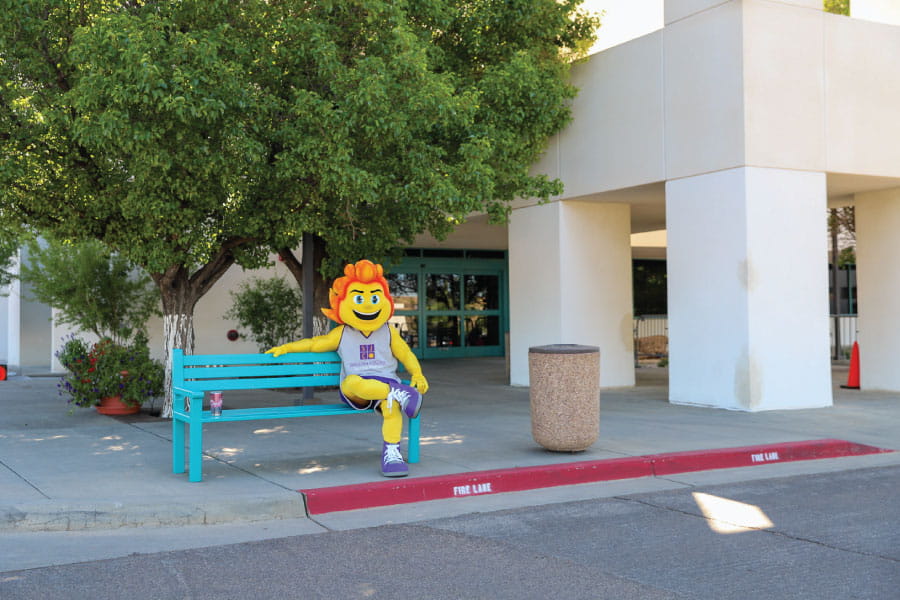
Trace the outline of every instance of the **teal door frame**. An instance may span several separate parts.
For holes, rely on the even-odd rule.
[[[505,356],[509,316],[508,293],[508,261],[504,254],[504,258],[477,258],[478,251],[458,251],[459,257],[408,256],[388,269],[388,273],[416,274],[418,299],[416,308],[412,310],[397,308],[394,315],[416,317],[418,345],[412,348],[419,359],[495,356]],[[466,289],[468,276],[497,276],[498,296],[497,308],[487,309],[466,308]],[[434,301],[427,298],[427,285],[431,275],[444,275],[457,276],[459,281],[454,300],[454,306],[437,308]],[[497,345],[471,345],[466,338],[466,322],[478,317],[498,318]],[[455,335],[451,328],[447,337],[436,335],[435,329],[428,331],[429,318],[436,320],[442,317],[452,323],[455,317]]]

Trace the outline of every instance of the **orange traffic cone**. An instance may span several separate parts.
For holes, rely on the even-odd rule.
[[[850,367],[847,384],[841,386],[841,388],[848,389],[860,389],[860,375],[859,352],[858,342],[854,342],[851,354]]]

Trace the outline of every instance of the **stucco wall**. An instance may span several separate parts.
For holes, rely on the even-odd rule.
[[[293,277],[283,264],[277,261],[274,268],[245,271],[236,266],[232,266],[215,285],[198,303],[194,312],[195,344],[195,352],[199,354],[234,353],[255,353],[259,351],[258,347],[250,341],[231,341],[225,336],[230,329],[240,329],[237,323],[223,316],[231,308],[233,301],[230,291],[237,291],[241,283],[249,281],[255,277],[265,277],[280,276],[286,278],[289,284],[296,285]],[[155,357],[162,359],[164,342],[162,318],[155,318],[148,325],[151,348]]]
[[[572,124],[560,134],[548,151],[547,173],[561,178],[565,183],[565,197],[570,198],[638,185],[642,183],[664,179],[665,165],[663,150],[663,113],[662,32],[658,31],[633,41],[620,45],[593,56],[588,62],[573,69],[572,82],[580,91],[572,106]],[[536,169],[544,168],[543,160]]]
[[[572,81],[581,90],[572,105],[573,123],[550,141],[546,154],[533,169],[564,180],[564,198],[575,198],[741,166],[757,166],[900,178],[900,120],[895,117],[900,101],[900,72],[895,68],[900,51],[900,27],[825,13],[819,1],[731,0],[686,0],[666,3],[666,27],[597,54],[573,68]]]
[[[826,37],[826,142],[828,154],[827,171],[900,177],[900,121],[897,117],[900,104],[900,69],[896,68],[900,52],[900,27],[858,20],[832,15],[825,15]]]

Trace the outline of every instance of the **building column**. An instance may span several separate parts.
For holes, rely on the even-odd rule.
[[[21,374],[20,332],[21,328],[20,304],[21,288],[21,281],[17,277],[2,292],[7,295],[2,298],[3,302],[0,305],[4,307],[5,327],[3,351],[0,355],[0,362],[5,362],[9,372],[17,372]],[[18,273],[18,264],[11,266],[13,272]]]
[[[900,262],[896,261],[900,253],[900,187],[887,190],[856,195],[856,238],[859,346],[860,352],[860,385],[862,389],[900,391],[900,371],[896,367],[897,353],[900,348],[900,313],[897,309],[900,292]]]
[[[513,385],[529,385],[528,349],[533,346],[563,343],[599,346],[601,358],[600,387],[634,386],[631,253],[630,242],[630,207],[625,204],[608,204],[586,201],[562,201],[516,209],[512,214],[509,225],[510,335],[510,380]]]
[[[668,239],[669,393],[671,402],[747,411],[820,407],[833,404],[829,351],[826,182],[824,173],[744,167],[670,181],[665,185]]]

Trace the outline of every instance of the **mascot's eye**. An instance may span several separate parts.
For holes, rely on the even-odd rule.
[[[371,298],[371,303],[377,305],[380,301],[380,297],[376,295],[372,295]]]
[[[364,303],[364,297],[361,295],[357,295],[353,297],[353,302],[358,305],[360,305]]]

